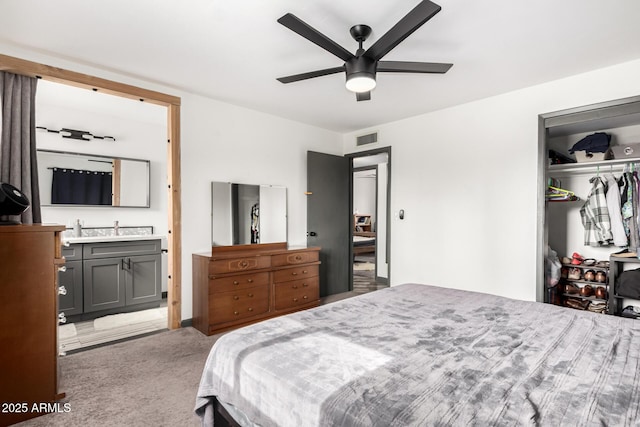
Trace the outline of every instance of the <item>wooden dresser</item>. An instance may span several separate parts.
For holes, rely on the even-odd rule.
[[[62,256],[60,234],[66,227],[36,224],[32,225],[0,225],[0,286],[2,293],[0,312],[0,392],[0,426],[8,425],[56,410],[54,402],[65,396],[58,392],[58,343],[57,339],[58,325],[58,303],[57,270],[65,263]],[[34,404],[38,405],[39,410],[34,411]],[[48,404],[48,410],[43,406]]]
[[[319,247],[288,249],[285,243],[228,246],[213,246],[211,254],[193,254],[193,326],[206,335],[210,335],[269,318],[317,306],[319,302]]]

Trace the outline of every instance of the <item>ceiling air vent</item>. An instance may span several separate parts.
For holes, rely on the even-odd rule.
[[[373,143],[377,142],[378,138],[377,132],[375,132],[370,134],[359,136],[357,138],[357,146],[359,146]]]

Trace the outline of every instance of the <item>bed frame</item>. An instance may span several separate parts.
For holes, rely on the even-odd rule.
[[[219,402],[217,398],[213,398],[214,420],[214,427],[242,427],[234,419],[229,413]]]
[[[361,246],[353,245],[353,256],[366,253],[375,253],[376,244],[375,246],[375,239],[372,245],[367,245]],[[354,236],[371,237],[375,237],[377,233],[373,232],[354,232],[353,234]]]

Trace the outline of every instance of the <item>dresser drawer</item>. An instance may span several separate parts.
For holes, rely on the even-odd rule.
[[[234,273],[271,267],[271,256],[250,256],[239,258],[219,259],[210,261],[209,266],[209,274],[215,274]]]
[[[228,277],[217,277],[210,274],[209,287],[209,293],[216,293],[234,291],[259,286],[268,286],[269,282],[269,272],[260,272],[258,273],[236,275]]]
[[[319,251],[314,250],[312,251],[305,251],[289,253],[274,255],[272,257],[272,266],[276,267],[281,266],[294,265],[319,261]]]
[[[319,265],[306,265],[301,267],[288,268],[274,271],[274,283],[279,283],[298,279],[302,279],[308,277],[319,276]]]
[[[235,320],[247,318],[266,313],[269,311],[269,291],[268,287],[256,287],[235,291],[213,294],[209,296],[210,324],[230,322]]]
[[[319,299],[319,279],[317,276],[304,279],[281,283],[275,285],[275,310],[281,310],[290,308],[316,301]]]

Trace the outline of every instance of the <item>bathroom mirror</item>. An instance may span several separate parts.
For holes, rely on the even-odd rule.
[[[212,245],[231,245],[287,242],[287,206],[286,187],[266,185],[255,185],[221,182],[212,182],[211,189],[212,239]]]
[[[41,201],[41,206],[95,206],[118,207],[149,207],[150,161],[144,160],[112,157],[89,154],[65,152],[46,150],[37,150],[38,171]]]

